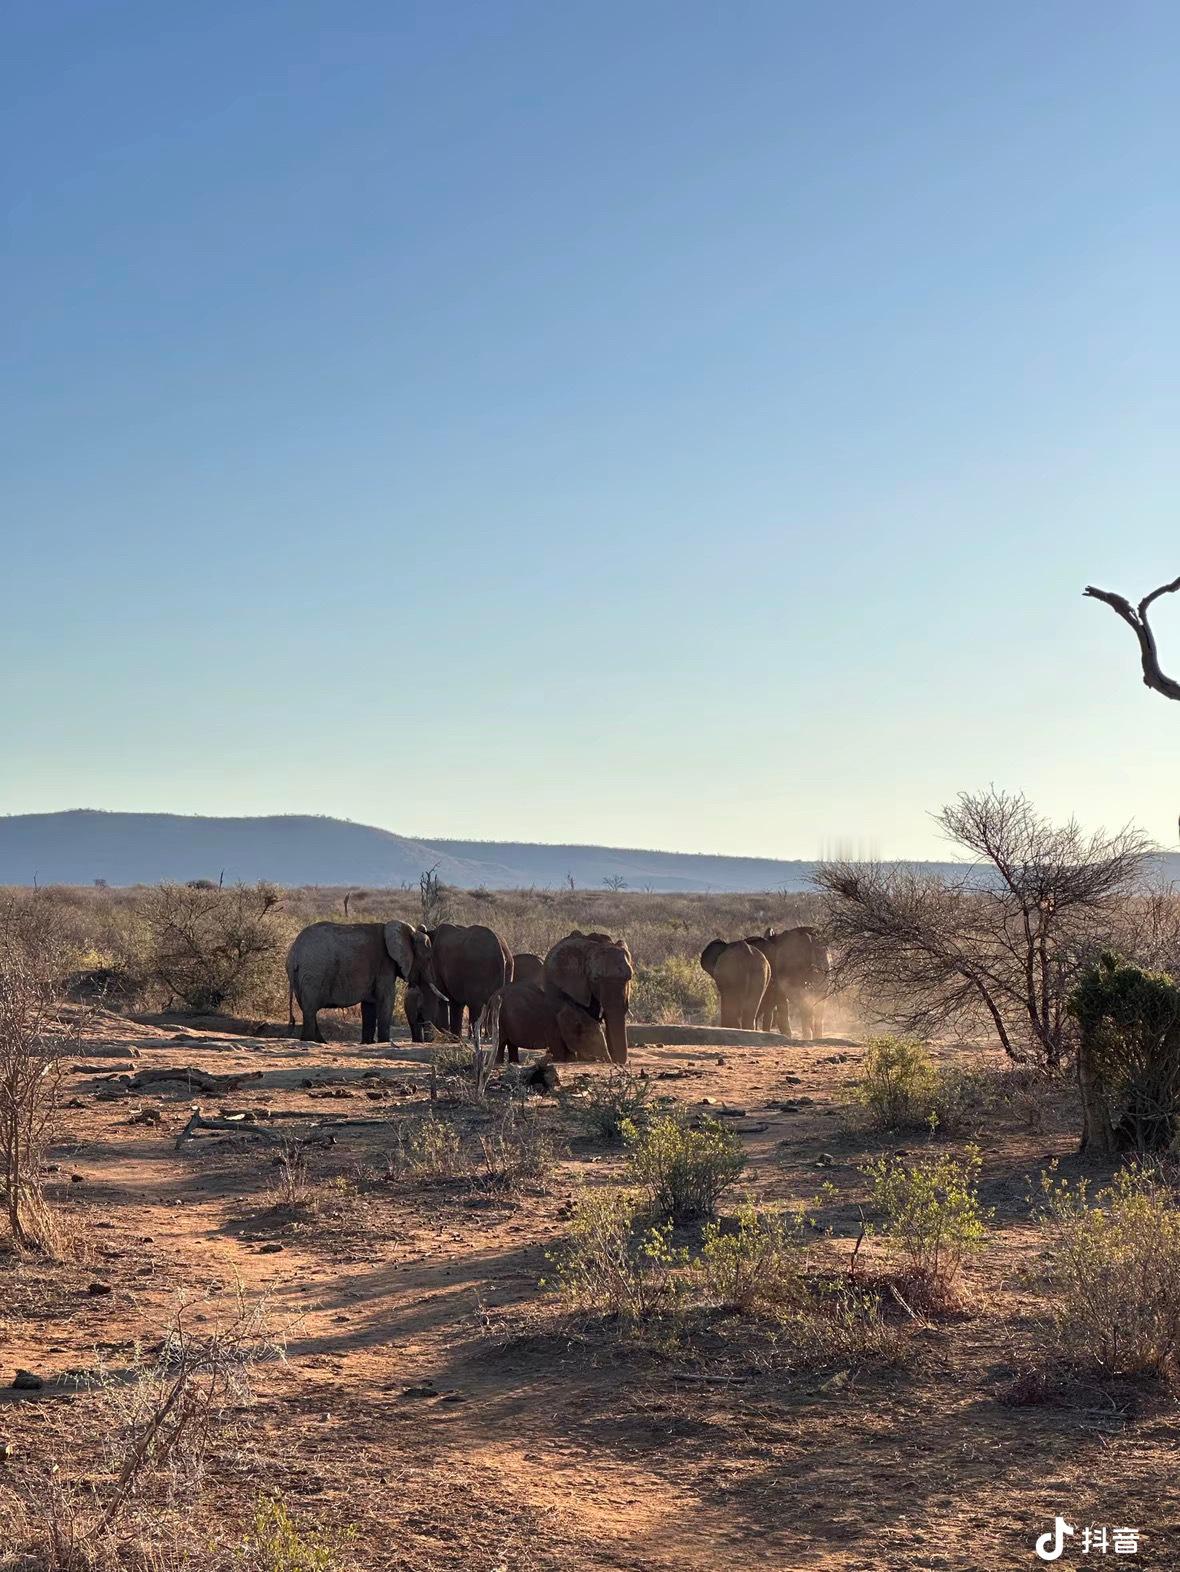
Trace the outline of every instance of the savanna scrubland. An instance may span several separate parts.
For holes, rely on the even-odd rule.
[[[1097,837],[1042,821],[1023,800],[985,792],[947,807],[943,824],[976,866],[959,881],[886,866],[828,864],[813,896],[647,896],[630,892],[390,890],[47,889],[0,898],[0,1146],[5,1204],[0,1261],[0,1568],[77,1569],[484,1569],[798,1567],[918,1569],[1026,1565],[1057,1515],[1136,1550],[1138,1566],[1176,1566],[1180,1235],[1175,1159],[1180,1097],[1180,903],[1145,881],[1145,844],[1132,832]],[[833,945],[835,991],[822,1040],[635,1045],[625,1067],[562,1065],[559,1087],[539,1095],[511,1065],[478,1082],[465,1045],[362,1044],[351,1013],[335,1016],[323,1046],[288,1037],[283,951],[301,925],[322,918],[490,923],[514,949],[542,952],[576,925],[626,937],[636,964],[631,1019],[711,1025],[717,1000],[696,958],[708,939],[811,922]]]

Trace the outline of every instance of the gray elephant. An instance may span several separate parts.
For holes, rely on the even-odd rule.
[[[764,954],[771,967],[771,986],[764,997],[759,1015],[759,1025],[766,1030],[777,1029],[790,1036],[792,1021],[798,1021],[801,1036],[812,1039],[822,1037],[824,1025],[824,1002],[829,991],[831,962],[829,950],[813,928],[801,926],[777,933],[770,929],[765,935],[750,936],[746,941]]]
[[[289,1029],[294,1031],[294,1002],[298,1002],[302,1015],[301,1039],[307,1041],[324,1042],[317,1018],[319,1010],[361,1005],[363,1042],[389,1041],[397,978],[433,993],[430,938],[424,929],[415,930],[404,922],[376,923],[341,923],[324,921],[305,927],[292,943],[286,959],[289,988]]]
[[[631,955],[624,941],[599,933],[584,934],[576,930],[551,948],[544,961],[544,993],[551,1006],[557,1009],[569,1004],[578,1006],[603,1024],[610,1058],[617,1065],[627,1061],[626,1017],[629,1010],[630,986],[634,974]]]
[[[478,1037],[481,1014],[492,995],[513,978],[513,956],[503,939],[491,929],[482,925],[461,926],[442,922],[430,932],[432,951],[432,979],[449,1003],[449,1029],[456,1038],[462,1036],[464,1009],[468,1010],[473,1034]]]
[[[771,965],[759,948],[744,940],[729,941],[714,939],[703,950],[700,957],[701,966],[716,984],[719,994],[722,1026],[755,1030],[763,1001],[771,982]]]
[[[523,1048],[547,1051],[552,1061],[611,1062],[603,1025],[589,1010],[567,999],[554,999],[534,983],[513,981],[505,985],[489,1003],[487,1021],[498,1005],[497,1063],[506,1056],[511,1063],[519,1063],[519,1050]]]

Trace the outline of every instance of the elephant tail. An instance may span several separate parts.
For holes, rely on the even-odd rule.
[[[293,1033],[295,1026],[294,1008],[295,988],[295,982],[293,977],[289,978],[288,1005],[289,1018],[288,1025],[289,1031]]]

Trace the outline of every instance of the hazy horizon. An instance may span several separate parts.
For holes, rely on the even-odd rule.
[[[1164,845],[1175,845],[1180,708],[1143,689],[1130,630],[1080,592],[1090,582],[1137,597],[1180,572],[1176,269],[1180,236],[1174,192],[1180,11],[1158,1],[947,8],[912,0],[885,9],[596,3],[269,5],[221,0],[190,10],[17,2],[0,71],[10,144],[9,333],[0,411],[11,540],[0,656],[8,669],[0,811],[115,810],[245,815],[302,811],[444,837],[689,850],[807,860],[842,847],[887,858],[937,858],[945,845],[927,816],[962,790],[1023,789],[1043,813],[1094,827],[1134,820]],[[1163,665],[1180,672],[1180,606],[1157,607]]]

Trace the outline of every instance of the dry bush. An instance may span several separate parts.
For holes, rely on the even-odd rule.
[[[1123,1169],[1091,1201],[1085,1179],[1072,1185],[1049,1174],[1043,1177],[1040,1217],[1048,1248],[1048,1285],[1054,1341],[1060,1354],[1071,1363],[1098,1368],[1110,1376],[1180,1375],[1180,1213],[1175,1192],[1157,1167],[1140,1166]]]
[[[187,884],[163,884],[149,894],[144,917],[151,935],[150,969],[154,980],[193,1012],[212,1013],[244,1004],[267,983],[277,980],[288,933],[274,915],[282,894],[271,885],[219,887],[203,881]]]
[[[628,1125],[637,1130],[642,1128],[653,1114],[652,1101],[653,1082],[648,1078],[637,1076],[614,1067],[606,1076],[595,1077],[587,1088],[570,1094],[565,1103],[575,1119],[589,1133],[609,1142],[622,1142]]]
[[[879,1132],[926,1130],[931,1136],[952,1137],[976,1126],[1005,1099],[1000,1077],[986,1070],[935,1065],[924,1045],[911,1039],[888,1036],[869,1039],[861,1076],[853,1092],[868,1127]]]
[[[186,1565],[191,1545],[171,1556],[162,1549],[155,1532],[163,1512],[181,1502],[188,1510],[200,1497],[209,1464],[234,1444],[240,1412],[251,1401],[250,1369],[256,1363],[282,1357],[281,1343],[268,1329],[265,1303],[247,1304],[239,1293],[232,1318],[219,1329],[195,1331],[189,1325],[192,1303],[179,1303],[153,1359],[143,1357],[128,1371],[95,1370],[88,1395],[99,1408],[103,1452],[84,1478],[55,1470],[39,1484],[15,1551],[40,1572],[97,1572],[126,1567],[142,1567],[144,1572]]]
[[[540,1112],[511,1101],[500,1113],[490,1133],[480,1133],[477,1138],[480,1165],[477,1171],[483,1184],[498,1191],[510,1192],[523,1183],[539,1183],[551,1175],[557,1162],[558,1150],[552,1133],[546,1129]]]
[[[61,1057],[65,1044],[59,1033],[48,967],[36,947],[42,939],[19,923],[0,929],[0,1176],[8,1234],[16,1248],[52,1249],[61,1235],[43,1193],[42,1176],[49,1147],[53,1140],[60,1097]]]
[[[424,1118],[399,1124],[396,1133],[396,1144],[389,1160],[391,1176],[397,1178],[451,1179],[457,1176],[461,1167],[461,1137],[453,1126],[432,1113]]]
[[[824,928],[837,950],[836,984],[858,986],[904,1034],[925,1038],[955,1031],[972,1036],[991,1029],[1011,1059],[1053,1070],[1072,1046],[1066,999],[1085,961],[1105,944],[1142,877],[1150,843],[1135,830],[1086,836],[1074,821],[1056,827],[1038,815],[1024,797],[992,791],[960,797],[936,817],[949,839],[974,860],[958,878],[880,864],[828,863],[817,869],[816,882],[825,894]]]

